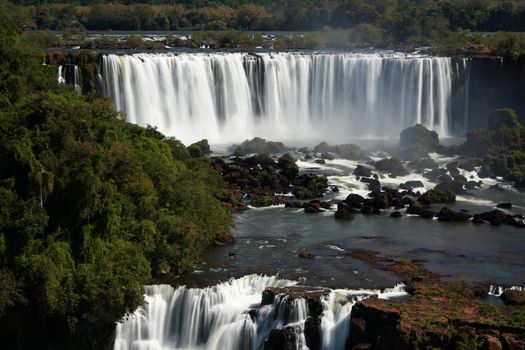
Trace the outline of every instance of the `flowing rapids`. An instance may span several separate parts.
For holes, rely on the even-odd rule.
[[[277,296],[272,304],[261,306],[262,292],[268,287],[294,286],[298,282],[257,275],[249,275],[244,277],[204,289],[180,287],[175,289],[167,285],[158,285],[146,286],[145,304],[117,325],[114,350],[153,350],[182,349],[253,350],[262,349],[272,329],[290,327],[295,335],[296,349],[308,349],[305,338],[305,326],[309,313],[308,304],[304,298],[292,300],[286,295],[282,294]],[[333,290],[319,300],[323,308],[320,328],[322,349],[343,349],[349,333],[349,318],[352,307],[356,301],[374,295],[383,298],[397,297],[406,295],[402,284],[381,293],[377,290]]]
[[[396,137],[403,128],[420,123],[442,135],[456,135],[465,131],[468,102],[469,60],[388,53],[209,53],[152,54],[141,53],[129,55],[104,55],[102,65],[103,94],[112,98],[117,109],[124,112],[128,121],[144,126],[148,124],[159,128],[164,134],[176,137],[187,143],[206,138],[215,143],[237,142],[255,136],[285,140],[303,140],[321,139],[329,134],[331,140],[368,137]]]

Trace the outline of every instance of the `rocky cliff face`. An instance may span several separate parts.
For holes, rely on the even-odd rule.
[[[525,105],[522,100],[525,95],[525,56],[515,60],[510,59],[494,58],[485,57],[487,58],[473,58],[471,62],[470,71],[469,104],[468,129],[486,126],[486,119],[489,111],[502,108],[510,108],[514,109],[524,122],[525,116]]]

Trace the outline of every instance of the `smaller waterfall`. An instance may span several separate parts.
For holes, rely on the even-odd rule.
[[[74,87],[75,91],[79,94],[82,94],[82,89],[80,81],[80,72],[79,67],[75,65],[74,68]]]
[[[504,287],[500,286],[490,285],[488,294],[494,296],[500,297],[503,293],[503,292],[507,290],[518,291],[525,291],[525,287],[519,286]]]
[[[64,84],[66,83],[65,74],[65,67],[61,65],[58,68],[58,78],[57,78],[59,86],[60,84]]]
[[[65,84],[73,86],[74,89],[77,94],[82,94],[81,76],[81,72],[80,68],[76,65],[58,65],[57,81],[59,85]]]
[[[271,304],[261,305],[261,293],[268,287],[285,287],[294,286],[298,282],[259,275],[250,275],[211,287],[202,289],[181,287],[175,289],[167,285],[157,285],[147,286],[145,297],[146,303],[131,315],[127,316],[117,325],[114,350],[214,349],[262,350],[272,331],[285,329],[294,333],[296,350],[308,350],[305,334],[305,324],[310,316],[307,300],[300,298],[294,299],[284,294],[277,295]],[[403,285],[399,285],[390,290],[334,290],[319,300],[322,310],[320,332],[323,349],[331,350],[344,349],[349,330],[349,319],[352,306],[359,300],[375,295],[381,298],[389,298],[406,295]]]

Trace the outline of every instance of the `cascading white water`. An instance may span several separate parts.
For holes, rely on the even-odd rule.
[[[80,82],[80,72],[79,67],[75,65],[74,68],[74,88],[76,93],[81,94],[82,92],[82,88]]]
[[[202,289],[180,287],[176,289],[166,285],[146,286],[146,304],[117,324],[116,336],[114,350],[161,350],[174,349],[255,350],[262,349],[272,329],[280,329],[284,327],[293,327],[296,337],[296,346],[298,350],[307,348],[304,332],[304,325],[308,315],[308,306],[305,299],[290,300],[286,294],[277,296],[272,304],[260,306],[262,292],[268,287],[294,286],[297,282],[259,275],[250,275],[211,287]],[[358,300],[374,295],[383,298],[396,297],[406,295],[403,284],[382,292],[376,290],[333,290],[327,297],[320,297],[323,308],[321,327],[322,349],[331,350],[343,349],[349,332],[349,318],[352,306]]]
[[[65,67],[61,65],[59,67],[58,65],[58,70],[57,79],[59,86],[60,84],[64,84],[66,83],[65,74]]]
[[[461,79],[468,65],[468,60],[460,60],[460,64],[450,58],[419,56],[394,53],[273,53],[204,53],[156,54],[141,53],[129,55],[105,55],[102,62],[103,88],[105,95],[112,98],[117,109],[126,113],[127,120],[135,124],[157,126],[165,135],[174,136],[187,143],[206,138],[215,143],[237,142],[255,136],[284,140],[315,139],[345,140],[363,137],[396,137],[403,128],[420,123],[444,135],[453,134],[464,127],[466,115],[463,111],[454,116],[455,82],[464,82],[469,79]],[[466,88],[457,87],[461,96]]]
[[[82,94],[81,78],[80,69],[77,65],[59,65],[58,68],[57,80],[59,85],[65,84],[72,85],[76,93]]]

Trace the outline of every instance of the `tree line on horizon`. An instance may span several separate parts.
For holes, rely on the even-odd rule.
[[[518,0],[284,0],[277,1],[263,0],[168,1],[159,0],[91,1],[71,1],[66,4],[62,1],[16,0],[14,4],[23,6],[19,11],[25,11],[34,18],[35,29],[62,30],[73,28],[91,30],[223,30],[229,29],[244,30],[319,30],[325,28],[342,29],[365,25],[393,34],[397,42],[415,36],[431,36],[443,31],[468,30],[474,32],[489,32],[502,31],[525,32],[525,2]]]

